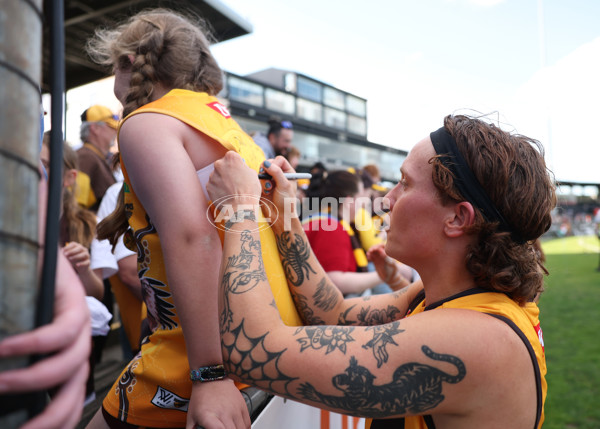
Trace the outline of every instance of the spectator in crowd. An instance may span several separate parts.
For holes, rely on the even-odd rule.
[[[81,208],[75,199],[76,187],[76,178],[78,173],[77,156],[72,148],[65,142],[63,146],[63,178],[62,197],[59,224],[60,230],[59,245],[63,248],[63,252],[79,276],[87,295],[102,300],[104,292],[101,278],[102,274],[100,268],[95,273],[90,264],[90,251],[93,245],[97,247],[98,243],[94,242],[96,223],[96,216],[91,211]],[[48,170],[50,152],[49,145],[50,136],[48,131],[44,136],[41,157],[42,162]]]
[[[364,167],[360,170],[359,177],[361,178],[364,190],[360,203],[356,209],[355,217],[352,225],[357,235],[363,249],[366,253],[375,246],[384,245],[386,237],[385,228],[383,217],[387,214],[387,210],[384,206],[384,195],[386,194],[381,192],[381,186],[377,184],[380,180],[379,168],[373,164]],[[418,276],[416,272],[410,267],[403,265],[401,269],[402,276],[411,282],[415,280]],[[390,286],[384,283],[380,283],[371,289],[371,293],[375,294],[388,293],[393,290]],[[368,265],[368,271],[373,271],[376,269],[371,261]]]
[[[372,219],[375,226],[384,242],[386,238],[386,231],[389,224],[389,207],[387,207],[387,202],[384,196],[392,189],[378,184],[372,186],[373,191],[372,208]]]
[[[107,188],[115,182],[109,159],[111,155],[110,150],[115,141],[118,124],[118,116],[105,106],[99,105],[93,105],[84,111],[81,116],[80,138],[84,144],[77,152],[80,170],[89,177],[91,189],[93,195],[87,199],[90,203],[89,209],[96,212]]]
[[[373,208],[376,192],[373,188],[374,182],[371,175],[362,169],[358,175],[362,183],[362,191],[360,195],[360,201],[356,211],[355,217],[352,221],[358,234],[363,250],[368,251],[374,245],[379,244],[384,242],[384,238],[381,230],[377,229],[373,221]]]
[[[309,171],[311,173],[313,180],[314,178],[325,179],[327,175],[328,171],[326,167],[322,162],[319,161],[314,164],[311,167]]]
[[[364,191],[364,195],[368,197],[371,201],[374,198],[375,194],[373,187],[377,182],[374,180],[372,175],[364,168],[359,170],[358,174],[361,179],[363,183]]]
[[[368,175],[371,179],[374,184],[379,184],[382,180],[382,179],[379,167],[375,164],[367,164],[362,168],[362,172]]]
[[[355,174],[342,170],[329,173],[321,186],[319,194],[319,211],[311,214],[302,221],[306,236],[317,259],[332,281],[345,296],[356,296],[362,294],[379,284],[383,281],[377,272],[368,270],[368,262],[354,221],[360,208],[360,201],[363,190],[361,179]],[[397,289],[409,284],[408,279],[402,277],[393,287]]]
[[[480,119],[450,115],[445,118],[443,127],[417,143],[401,166],[402,180],[388,195],[391,211],[390,229],[385,247],[369,254],[379,270],[386,270],[388,258],[401,260],[416,268],[422,279],[395,294],[377,295],[366,301],[344,299],[320,266],[297,219],[273,219],[283,264],[289,264],[288,281],[306,319],[316,326],[286,327],[269,304],[272,298],[267,282],[260,277],[262,259],[256,221],[237,215],[225,231],[221,284],[222,302],[227,301],[231,317],[221,324],[223,353],[227,369],[235,379],[310,405],[374,419],[366,424],[370,429],[393,427],[480,427],[541,428],[544,418],[543,408],[546,395],[546,366],[538,308],[534,301],[543,289],[543,274],[547,273],[532,243],[549,229],[556,200],[554,180],[545,165],[541,144],[524,136],[511,134]],[[275,183],[260,183],[236,154],[227,154],[216,166],[207,190],[214,201],[225,195],[239,195],[227,208],[235,214],[261,194],[279,208],[294,194],[294,184],[281,174],[292,170],[283,157],[263,164]],[[265,360],[253,356],[273,356],[272,372],[265,376]],[[250,278],[257,280],[241,289],[238,282]],[[245,270],[238,269],[242,258]]]
[[[172,10],[154,9],[140,12],[113,28],[99,29],[86,47],[94,62],[115,70],[114,93],[124,106],[118,137],[122,171],[124,176],[123,199],[118,199],[116,210],[99,224],[99,236],[109,238],[113,244],[125,233],[125,245],[137,250],[137,270],[142,286],[142,296],[147,307],[151,334],[144,338],[140,353],[129,363],[103,401],[102,407],[89,423],[90,428],[123,427],[192,427],[240,429],[250,427],[250,420],[245,402],[236,385],[224,374],[220,342],[217,290],[221,248],[218,231],[211,222],[205,186],[214,163],[228,151],[238,151],[257,177],[264,154],[241,129],[216,96],[223,88],[223,74],[211,53],[203,25]],[[277,297],[274,303],[286,324],[292,326],[302,324],[289,293],[272,230],[265,224],[260,232],[266,253],[273,257],[265,264],[266,276]],[[226,310],[220,317],[228,318]]]
[[[139,351],[143,334],[148,334],[142,327],[147,328],[147,323],[143,324],[146,317],[146,307],[143,301],[142,288],[137,271],[137,254],[126,247],[123,241],[123,236],[120,236],[112,248],[112,252],[107,252],[104,257],[113,259],[116,271],[105,275],[109,282],[117,304],[120,318],[123,337],[121,341],[124,359],[131,360]],[[110,215],[116,208],[118,200],[123,198],[123,182],[117,182],[109,187],[105,193],[97,213],[99,221]]]
[[[318,203],[322,185],[328,174],[328,171],[326,167],[322,162],[318,161],[310,167],[309,171],[312,177],[305,191],[306,200],[304,200],[299,214],[301,219],[305,218],[305,214],[319,209],[319,203]]]
[[[266,134],[262,133],[256,133],[253,137],[254,141],[263,151],[266,158],[269,159],[279,155],[286,157],[292,145],[293,137],[293,125],[290,121],[284,120],[283,121],[278,118],[273,118],[268,121],[268,130]]]
[[[105,270],[112,271],[113,267],[109,261],[97,259],[93,261],[92,255],[101,254],[109,250],[109,244],[106,240],[100,241],[96,239],[96,216],[90,211],[80,207],[75,198],[76,188],[76,179],[78,172],[77,155],[67,142],[63,142],[63,186],[59,224],[59,245],[63,254],[71,264],[78,276],[85,290],[87,306],[90,312],[92,325],[92,352],[89,359],[90,367],[90,372],[88,376],[86,392],[86,404],[95,399],[94,368],[101,354],[109,328],[108,323],[113,316],[101,301],[104,296],[104,288],[102,277]],[[42,162],[45,166],[49,166],[49,149],[50,135],[48,131],[44,136],[41,157]]]
[[[292,167],[296,170],[299,164],[300,160],[301,154],[298,148],[292,145],[291,145],[287,153],[286,158]]]
[[[306,191],[310,183],[310,179],[299,179],[297,182],[297,187],[296,196],[298,201],[297,206],[299,212],[301,209],[302,200],[306,197]],[[286,158],[292,167],[296,170],[300,162],[301,154],[298,148],[292,145],[286,156]]]

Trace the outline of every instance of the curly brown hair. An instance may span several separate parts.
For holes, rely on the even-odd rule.
[[[555,182],[545,163],[543,148],[539,142],[522,135],[512,134],[482,120],[461,115],[449,115],[444,120],[444,127],[455,140],[458,148],[479,182],[512,229],[514,234],[497,230],[498,222],[487,222],[476,208],[476,221],[466,232],[478,235],[478,242],[470,247],[466,259],[466,266],[475,279],[476,286],[486,289],[505,293],[520,304],[535,300],[543,290],[543,276],[548,273],[539,254],[534,247],[535,241],[551,226],[551,211],[556,206]],[[466,200],[455,187],[453,175],[437,156],[429,160],[433,168],[433,180],[443,203],[457,202]],[[522,237],[524,242],[515,241],[514,236]]]
[[[209,49],[211,39],[205,24],[200,18],[188,16],[166,9],[153,9],[140,12],[113,29],[99,29],[86,45],[86,49],[91,59],[99,65],[131,71],[130,83],[123,112],[123,118],[151,101],[156,86],[160,85],[167,89],[184,89],[216,95],[223,89],[223,73]],[[99,224],[98,233],[99,238],[107,238],[114,245],[119,236],[127,230],[128,225],[121,193],[116,210]]]

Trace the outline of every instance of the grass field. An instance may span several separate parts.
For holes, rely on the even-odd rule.
[[[547,241],[542,244],[547,257],[547,267],[550,273],[546,280],[546,289],[540,301],[541,316],[548,370],[547,380],[549,387],[545,409],[546,415],[544,429],[600,429],[600,273],[597,269],[599,265],[599,239],[593,237],[571,237]]]

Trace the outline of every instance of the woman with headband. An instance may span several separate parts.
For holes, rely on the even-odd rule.
[[[401,167],[402,179],[387,196],[392,210],[386,248],[370,254],[380,272],[397,269],[390,258],[403,261],[418,270],[422,280],[394,294],[377,296],[370,300],[344,300],[315,259],[298,220],[272,216],[280,253],[297,306],[307,320],[318,320],[319,326],[287,327],[279,319],[276,310],[268,305],[272,298],[268,284],[260,275],[260,240],[253,217],[238,209],[262,194],[283,211],[286,198],[294,197],[294,184],[282,177],[291,167],[281,158],[263,163],[274,183],[260,183],[237,155],[229,154],[217,162],[207,189],[213,200],[229,194],[230,211],[236,214],[225,235],[220,287],[223,302],[227,304],[227,318],[221,318],[222,346],[227,373],[233,378],[298,401],[342,413],[370,418],[367,428],[540,428],[544,419],[543,406],[546,395],[546,369],[537,298],[543,289],[544,266],[531,244],[551,226],[551,211],[556,201],[554,185],[537,141],[507,132],[478,119],[461,116],[447,116],[444,126],[416,144]]]

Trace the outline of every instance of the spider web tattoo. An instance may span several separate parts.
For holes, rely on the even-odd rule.
[[[279,368],[279,360],[281,356],[287,349],[276,352],[268,351],[264,345],[264,341],[269,332],[257,337],[251,337],[246,334],[244,327],[244,319],[239,326],[233,329],[230,333],[223,336],[222,340],[222,344],[228,354],[223,356],[224,360],[229,362],[229,369],[230,373],[238,377],[244,381],[249,380],[265,389],[278,394],[285,392],[288,396],[293,397],[288,389],[288,385],[298,377],[291,377],[281,372]]]

